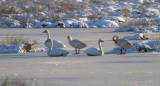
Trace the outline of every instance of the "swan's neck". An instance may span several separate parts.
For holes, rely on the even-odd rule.
[[[47,38],[50,39],[50,35],[48,31],[47,32]]]
[[[53,50],[53,41],[51,41],[51,45],[49,49],[49,51]]]
[[[101,42],[98,42],[99,47],[100,51],[100,55],[103,56],[104,54],[103,48],[102,47]]]

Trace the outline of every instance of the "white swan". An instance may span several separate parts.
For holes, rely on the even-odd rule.
[[[61,42],[57,40],[53,40],[53,47],[56,48],[65,48],[67,46]],[[47,39],[44,44],[45,46],[49,48],[51,45],[51,44],[48,40],[50,39],[50,35],[48,30],[46,30],[41,33],[47,33]]]
[[[119,39],[119,38],[117,35],[113,36],[113,40],[117,46],[119,46],[121,49],[121,55],[124,48],[125,51],[124,54],[126,53],[126,49],[131,48],[133,48],[134,47],[132,43],[128,40],[124,39]]]
[[[51,44],[51,45],[47,53],[47,55],[51,57],[62,56],[66,56],[70,53],[68,51],[61,48],[54,48],[53,45],[53,41],[50,39],[47,40],[52,43]]]
[[[76,53],[74,54],[79,54],[80,53],[80,49],[85,48],[87,45],[84,43],[76,39],[73,40],[71,36],[66,37],[68,38],[68,41],[71,46],[75,48]]]
[[[99,49],[93,47],[89,48],[86,50],[85,49],[85,53],[89,56],[103,56],[104,54],[103,48],[102,47],[101,42],[105,42],[103,40],[99,39],[98,41]]]

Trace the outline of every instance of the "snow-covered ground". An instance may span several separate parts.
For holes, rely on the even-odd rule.
[[[0,28],[56,28],[59,22],[63,22],[65,27],[68,28],[97,28],[116,27],[120,27],[115,31],[127,32],[125,31],[146,32],[158,32],[160,29],[160,23],[159,25],[160,19],[160,1],[158,0],[26,0],[28,1],[22,0],[17,0],[13,2],[12,0],[0,0],[0,8],[1,6],[0,15]]]
[[[33,84],[33,86],[73,86],[159,86],[160,84],[160,59],[159,57],[160,53],[156,52],[136,52],[128,53],[128,51],[126,55],[119,55],[119,52],[113,53],[108,53],[113,49],[117,47],[112,40],[113,35],[117,35],[121,38],[128,36],[132,37],[136,33],[128,32],[115,33],[115,28],[91,28],[93,29],[83,28],[79,29],[75,28],[48,28],[49,32],[50,30],[51,37],[62,42],[66,45],[66,49],[70,51],[69,55],[65,57],[48,57],[46,52],[42,52],[20,53],[8,53],[0,54],[0,79],[1,81],[7,77],[16,80],[24,80],[28,81]],[[6,33],[15,34],[22,34],[24,38],[30,40],[34,40],[38,42],[38,44],[34,45],[34,48],[38,50],[44,50],[45,47],[43,42],[47,39],[46,34],[42,33],[45,29],[23,29],[19,28],[15,29],[11,28],[7,28],[5,29],[0,29],[1,33],[0,34],[0,38],[6,37]],[[87,48],[81,50],[80,55],[74,55],[74,49],[68,44],[67,39],[67,35],[71,35],[74,39],[78,39],[84,42],[88,45]],[[102,43],[105,54],[104,56],[87,56],[84,52],[84,50],[90,47],[98,47],[98,39],[101,38],[106,42]],[[145,33],[145,36],[149,37],[150,40],[154,39],[154,37],[158,37],[160,33]],[[139,42],[143,40],[131,40],[132,43]]]

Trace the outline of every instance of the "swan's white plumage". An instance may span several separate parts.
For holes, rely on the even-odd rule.
[[[121,49],[121,53],[122,55],[122,50],[125,49],[124,55],[126,53],[126,49],[135,47],[133,45],[129,40],[125,39],[119,39],[119,38],[116,34],[114,37],[113,35],[113,40],[117,46],[119,46]]]
[[[100,55],[99,54],[99,49],[97,48],[92,47],[90,48],[89,48],[86,50],[85,51],[86,54],[92,56]]]
[[[53,47],[56,48],[65,48],[67,46],[61,42],[57,40],[53,40]],[[47,40],[50,39],[50,35],[48,30],[44,30],[46,31],[43,31],[43,33],[47,33],[47,39],[44,44],[45,46],[49,48],[51,45],[51,43]]]
[[[85,48],[86,46],[87,45],[82,42],[76,39],[75,40],[69,41],[70,45],[75,48],[82,49],[80,48]]]
[[[71,46],[75,48],[76,54],[79,54],[80,50],[81,49],[86,47],[87,45],[81,41],[76,39],[73,40],[71,36],[66,37],[68,38],[68,41]]]
[[[130,41],[125,39],[118,39],[115,44],[119,46],[120,48],[124,49],[133,48],[132,42],[131,44]]]
[[[67,46],[65,45],[61,42],[57,40],[53,40],[53,48],[65,48]],[[51,43],[47,41],[44,43],[45,46],[49,48],[51,45]]]
[[[51,57],[56,56],[66,56],[70,53],[68,51],[60,48],[53,48],[52,50],[47,52],[47,55]]]
[[[53,41],[51,39],[47,40],[51,42],[51,45],[47,53],[47,55],[51,57],[60,56],[67,56],[69,53],[70,52],[64,49],[58,48],[54,48],[53,45]]]
[[[99,48],[93,48],[95,47],[87,48],[89,49],[85,50],[85,53],[89,56],[103,56],[104,54],[103,49],[101,43],[101,42],[105,42],[103,40],[99,39],[98,42]]]

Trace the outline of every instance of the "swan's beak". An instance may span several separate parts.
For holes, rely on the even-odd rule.
[[[48,31],[46,30],[41,33],[46,33]]]
[[[100,42],[104,42],[104,40],[100,39]]]

